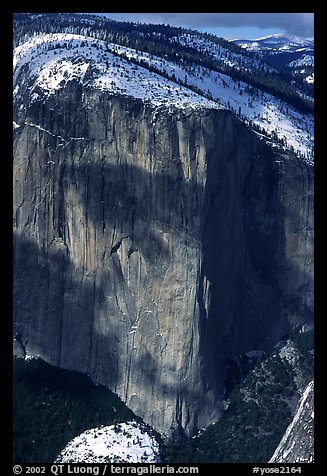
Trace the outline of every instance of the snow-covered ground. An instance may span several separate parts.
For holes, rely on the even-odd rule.
[[[143,425],[131,420],[130,422],[96,428],[88,430],[71,440],[58,456],[55,461],[57,463],[77,463],[81,462],[90,463],[101,463],[105,462],[122,463],[156,463],[160,462],[160,454],[158,442],[146,429]]]
[[[48,34],[38,36],[16,48],[14,55],[14,84],[19,72],[23,66],[27,65],[29,70],[29,76],[35,78],[33,90],[38,86],[48,95],[63,87],[69,81],[73,79],[79,79],[99,89],[108,91],[117,94],[127,95],[142,99],[156,105],[197,108],[201,107],[212,108],[219,108],[218,104],[172,81],[112,53],[115,45],[79,35],[67,34]],[[36,92],[32,97],[35,101],[38,97]],[[19,89],[15,88],[14,92],[19,94]]]
[[[19,71],[33,79],[32,92],[32,101],[40,98],[40,92],[44,95],[50,95],[73,79],[83,82],[92,87],[115,94],[129,95],[149,102],[155,106],[173,106],[179,108],[227,108],[233,110],[248,124],[262,128],[268,136],[282,140],[285,147],[293,148],[295,152],[303,155],[312,164],[313,136],[313,116],[308,114],[301,114],[292,107],[273,96],[258,89],[249,87],[246,83],[232,79],[230,76],[199,66],[190,67],[182,62],[175,62],[144,52],[80,35],[57,33],[37,36],[16,48],[14,54],[14,96],[18,99],[20,94]],[[238,56],[230,55],[228,61],[235,62]],[[204,44],[197,45],[195,37],[194,47],[205,48]],[[216,44],[217,56],[222,48]],[[213,42],[209,48],[214,48]]]
[[[186,46],[194,48],[200,52],[200,53],[207,54],[216,59],[221,65],[230,66],[240,70],[254,72],[252,71],[276,72],[276,69],[263,62],[256,59],[255,57],[243,55],[232,51],[217,43],[212,40],[204,38],[196,34],[188,33],[190,34],[184,34],[177,37],[173,37],[172,40]]]

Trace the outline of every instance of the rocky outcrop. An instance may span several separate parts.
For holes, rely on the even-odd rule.
[[[282,438],[272,457],[269,462],[272,463],[314,463],[314,383],[312,379],[306,388],[299,402],[293,419]]]
[[[181,110],[155,109],[141,101],[88,89],[72,81],[43,101],[36,101],[23,113],[15,115],[14,156],[14,334],[29,355],[37,355],[55,365],[85,372],[117,393],[131,409],[159,431],[169,434],[177,428],[189,434],[217,419],[222,411],[223,383],[226,360],[254,349],[269,352],[282,336],[312,320],[313,239],[312,232],[312,167],[294,156],[269,147],[228,110]]]

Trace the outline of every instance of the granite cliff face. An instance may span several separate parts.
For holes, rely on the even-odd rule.
[[[296,411],[293,419],[282,438],[272,457],[269,462],[274,463],[314,463],[314,381],[312,380],[307,386],[301,398],[298,403]]]
[[[34,102],[15,119],[14,152],[14,335],[27,354],[40,356],[52,364],[85,372],[117,393],[131,409],[156,429],[168,435],[176,429],[192,434],[198,429],[218,419],[222,409],[223,384],[226,359],[254,349],[269,351],[281,337],[311,321],[313,309],[312,167],[296,157],[268,146],[230,111],[223,109],[177,109],[155,108],[143,101],[86,88],[72,81],[46,99]]]

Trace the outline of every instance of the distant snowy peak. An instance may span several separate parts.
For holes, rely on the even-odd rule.
[[[259,38],[253,40],[241,39],[231,40],[243,48],[250,50],[259,51],[269,50],[280,51],[294,51],[300,48],[306,48],[313,49],[314,45],[313,39],[302,38],[295,36],[291,36],[280,34],[271,35]]]
[[[145,426],[134,421],[125,423],[121,423],[114,425],[101,427],[88,430],[71,440],[56,458],[55,463],[103,463],[107,462],[116,463],[160,463],[160,458],[159,445],[153,435],[149,433]]]

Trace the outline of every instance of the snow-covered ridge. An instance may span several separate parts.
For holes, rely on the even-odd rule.
[[[55,461],[57,463],[102,463],[106,462],[119,463],[156,463],[160,462],[160,454],[158,442],[146,429],[142,424],[132,421],[130,422],[96,428],[88,430],[71,440],[58,456]]]
[[[31,81],[31,99],[35,101],[52,94],[70,81],[74,79],[90,87],[111,93],[131,96],[148,102],[155,106],[186,108],[227,108],[232,110],[249,125],[262,129],[263,135],[280,141],[284,147],[290,148],[302,155],[311,163],[313,144],[313,117],[308,114],[301,114],[293,108],[275,97],[256,88],[250,87],[244,82],[233,79],[229,76],[198,65],[188,66],[182,61],[173,61],[130,48],[77,34],[60,33],[39,35],[16,48],[14,54],[14,95],[18,105],[22,87],[21,73]],[[211,44],[204,42],[198,45],[198,39],[193,37],[194,47],[205,48],[210,46],[212,55],[219,55],[222,50],[219,45]],[[181,35],[180,42],[188,40],[187,35]],[[230,54],[228,61],[234,61]]]
[[[251,56],[247,56],[229,50],[225,47],[216,43],[211,40],[203,38],[195,34],[189,34],[185,34],[174,37],[171,39],[185,46],[194,48],[201,53],[208,55],[217,60],[224,66],[229,66],[238,70],[249,71],[256,71],[258,70],[266,72],[276,72],[276,69],[261,61]]]
[[[74,34],[47,34],[38,36],[16,48],[14,55],[14,83],[16,87],[20,85],[16,81],[23,66],[28,66],[29,77],[34,79],[32,99],[36,100],[38,96],[36,90],[38,86],[46,95],[52,94],[74,78],[93,87],[113,93],[131,96],[150,102],[155,105],[197,108],[201,107],[212,108],[219,108],[218,104],[172,81],[116,55],[112,53],[114,45],[103,41]]]

